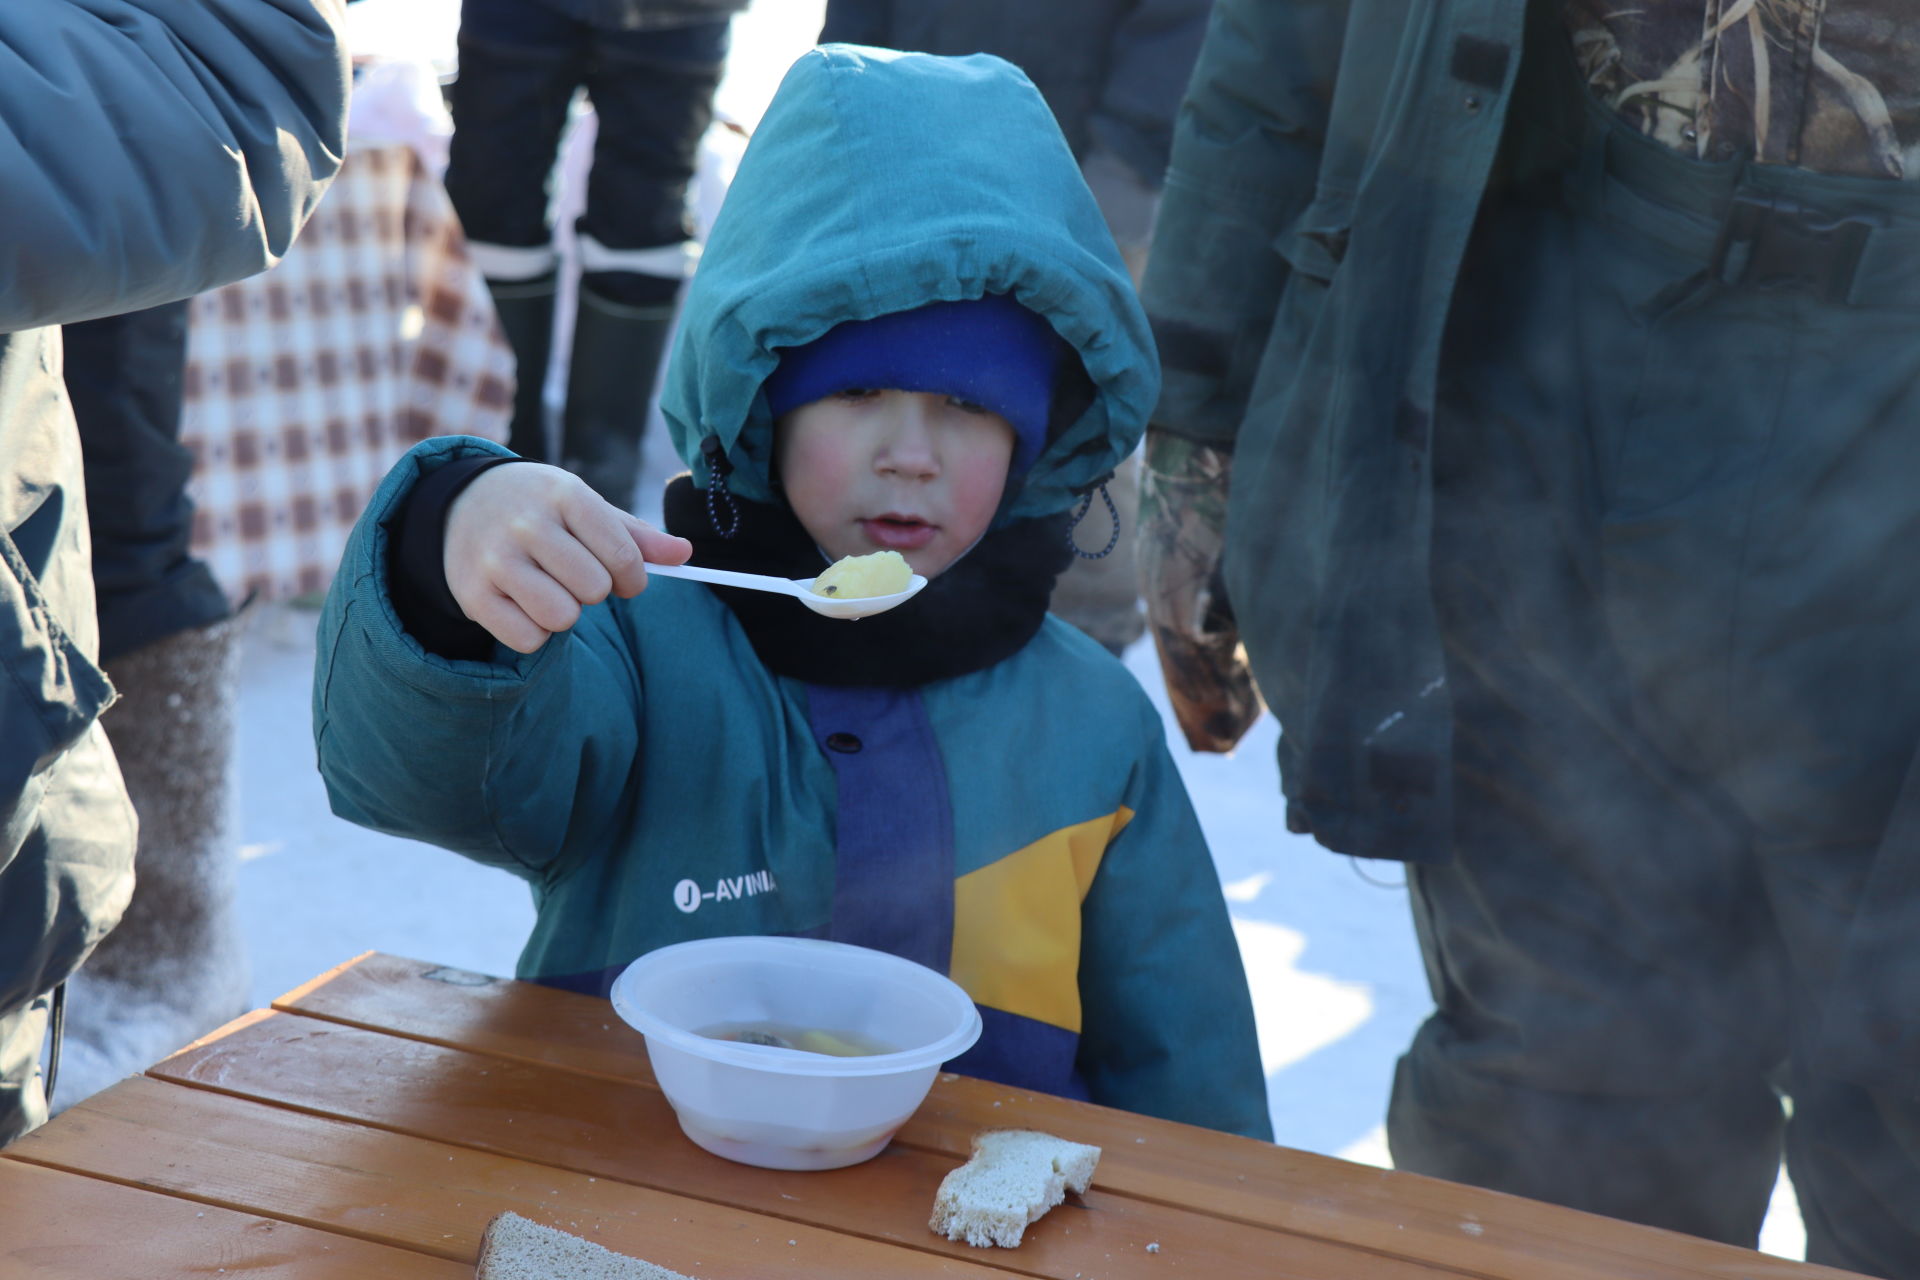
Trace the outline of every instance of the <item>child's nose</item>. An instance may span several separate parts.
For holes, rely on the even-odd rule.
[[[891,398],[886,431],[876,462],[877,470],[910,478],[926,478],[938,473],[939,465],[930,402],[936,398],[924,393],[904,393]]]

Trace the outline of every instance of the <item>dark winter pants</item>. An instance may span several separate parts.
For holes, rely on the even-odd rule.
[[[175,634],[215,623],[229,615],[227,599],[204,563],[189,556],[193,509],[185,493],[194,460],[180,440],[188,303],[181,302],[64,327],[64,376],[81,436],[103,664]]]
[[[451,96],[455,126],[445,184],[469,239],[496,245],[531,248],[548,244],[548,181],[573,95],[584,86],[600,120],[580,230],[615,251],[681,244],[690,237],[685,205],[701,139],[711,122],[713,96],[724,66],[729,30],[728,21],[626,32],[603,31],[557,14],[532,0],[465,0],[460,38],[460,71]],[[657,285],[660,297],[623,297],[623,285],[645,289],[644,281],[596,282],[600,294],[633,306],[673,299],[678,279]]]
[[[1920,989],[1920,783],[1907,782],[1920,740],[1920,187],[1699,164],[1617,128],[1560,189],[1499,201],[1483,215],[1450,326],[1436,427],[1433,576],[1456,718],[1456,859],[1411,872],[1416,921],[1438,1008],[1400,1064],[1388,1130],[1399,1166],[1751,1246],[1785,1145],[1814,1260],[1884,1276],[1920,1276],[1920,1105],[1911,1050]],[[1807,229],[1850,218],[1873,231],[1850,277],[1846,245]],[[1739,187],[1742,209],[1771,204],[1775,225],[1717,236]],[[1888,943],[1862,965],[1868,933]],[[1716,238],[1734,254],[1710,269]]]

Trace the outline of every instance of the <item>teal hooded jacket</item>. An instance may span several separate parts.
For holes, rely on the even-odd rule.
[[[400,625],[387,584],[388,524],[422,474],[497,447],[457,437],[418,445],[387,477],[354,532],[321,620],[314,728],[321,770],[339,815],[516,872],[531,884],[539,917],[519,963],[520,977],[602,993],[630,960],[661,945],[710,936],[765,934],[871,939],[947,971],[979,1004],[987,1030],[955,1070],[1262,1138],[1271,1130],[1245,978],[1212,862],[1150,702],[1128,672],[1091,641],[1053,618],[1011,659],[910,689],[826,688],[770,672],[727,606],[703,585],[660,579],[634,600],[602,602],[531,656],[496,648],[493,662],[451,660],[425,651]],[[760,390],[780,348],[808,342],[844,321],[989,293],[1013,293],[1076,348],[1098,394],[1054,439],[1002,505],[1000,523],[1064,511],[1134,447],[1158,391],[1154,348],[1118,254],[1046,105],[1019,71],[991,56],[950,59],[832,46],[806,54],[789,73],[746,154],[690,291],[663,399],[673,438],[701,488],[709,483],[703,447],[725,451],[733,492],[776,502],[768,468],[774,431]]]

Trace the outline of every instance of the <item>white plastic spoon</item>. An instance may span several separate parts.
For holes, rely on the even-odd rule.
[[[924,576],[913,574],[906,590],[890,594],[867,597],[828,597],[815,594],[810,590],[815,579],[793,579],[684,565],[671,565],[648,563],[646,569],[649,575],[679,578],[723,586],[765,591],[792,596],[818,614],[837,619],[856,619],[887,611],[907,601],[928,584]]]

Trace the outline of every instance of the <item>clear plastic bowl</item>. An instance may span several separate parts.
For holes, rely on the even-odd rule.
[[[644,1035],[655,1075],[688,1138],[708,1151],[732,1160],[769,1168],[804,1170],[838,1168],[876,1156],[924,1099],[941,1064],[965,1052],[980,1036],[982,1019],[961,987],[933,970],[887,953],[841,943],[777,937],[727,937],[670,945],[638,958],[614,982],[610,997],[619,1016]],[[843,1058],[709,1038],[697,1033],[718,1024],[761,1021],[859,1035],[899,1048],[892,1053]]]

